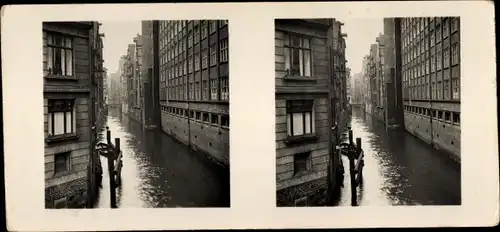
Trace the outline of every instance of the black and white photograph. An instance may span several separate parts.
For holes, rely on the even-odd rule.
[[[423,205],[461,205],[461,168],[460,85],[461,81],[460,36],[460,17],[422,17],[414,18],[298,19],[275,19],[276,132],[276,158],[277,206],[350,206]]]
[[[494,5],[486,1],[368,1],[364,2],[250,2],[66,4],[5,5],[1,13],[2,101],[5,190],[7,229],[17,231],[209,230],[214,229],[308,229],[438,227],[477,227],[495,225],[499,222],[498,112],[494,12]]]
[[[230,207],[229,180],[229,113],[228,20],[154,20],[156,21],[43,22],[43,40],[45,163],[45,208],[149,208],[172,207]]]

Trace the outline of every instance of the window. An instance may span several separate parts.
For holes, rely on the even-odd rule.
[[[458,31],[459,25],[459,18],[454,18],[452,19],[451,28],[451,33],[456,32],[454,31]]]
[[[195,84],[191,83],[189,85],[189,99],[194,99],[194,85]]]
[[[451,60],[453,66],[454,65],[460,64],[459,63],[459,48],[458,43],[456,43],[452,45],[452,53],[451,57],[452,61]]]
[[[449,34],[449,20],[448,18],[444,18],[443,21],[443,38],[446,38]]]
[[[212,79],[211,81],[210,79],[210,90],[211,88],[210,94],[211,92],[210,99],[213,100],[217,100],[217,90],[218,86],[217,85],[217,81],[216,79]]]
[[[197,24],[194,28],[194,44],[195,44],[199,43],[200,39],[200,32],[199,27]]]
[[[210,46],[210,66],[215,66],[217,63],[217,53],[216,44],[214,44]]]
[[[195,86],[195,99],[197,100],[201,100],[200,85],[200,81],[196,81]]]
[[[309,134],[314,133],[314,119],[313,108],[314,100],[295,100],[293,101],[287,101],[287,126],[288,136],[295,136]]]
[[[460,125],[460,112],[453,112],[453,123],[457,125]]]
[[[193,57],[190,55],[188,58],[188,69],[189,73],[192,73],[193,71]]]
[[[222,27],[228,24],[228,20],[220,20],[220,27]]]
[[[209,114],[207,113],[203,113],[203,121],[205,122],[209,122]]]
[[[196,112],[195,115],[196,120],[200,120],[201,118],[202,113],[200,112]]]
[[[204,100],[208,100],[209,92],[208,82],[207,80],[203,80],[202,83],[203,98]]]
[[[226,77],[222,78],[220,78],[220,82],[221,96],[221,100],[228,100],[229,98],[229,93],[228,78]]]
[[[58,100],[48,99],[48,135],[51,136],[68,134],[75,133],[76,123],[74,101],[74,99],[64,99]]]
[[[183,60],[183,74],[186,75],[187,73],[187,60]]]
[[[73,76],[73,43],[72,38],[57,34],[53,33],[46,32],[47,37],[47,41],[45,45],[47,48],[47,54],[44,58],[44,62],[46,62],[46,75],[54,75],[69,76]]]
[[[444,68],[448,68],[450,64],[450,56],[449,52],[450,52],[448,47],[446,47],[445,49],[444,47],[443,56],[443,66]]]
[[[56,154],[54,156],[54,174],[58,174],[65,173],[69,171],[70,171],[70,164],[71,152],[66,152],[62,153]]]
[[[460,80],[458,79],[453,79],[452,82],[452,98],[455,99],[460,99]]]
[[[210,34],[213,33],[215,33],[217,30],[217,21],[213,20],[211,21],[210,22]]]
[[[216,125],[218,124],[218,115],[216,114],[211,114],[211,124]]]
[[[437,83],[437,94],[436,98],[438,99],[442,99],[442,83],[443,82],[439,81]]]
[[[192,33],[193,32],[189,31],[188,36],[188,48],[191,48],[193,44],[193,40]]]
[[[194,63],[195,71],[199,71],[200,69],[200,57],[199,53],[196,53],[194,56]]]
[[[451,113],[447,111],[445,111],[444,114],[444,120],[446,121],[450,121],[451,119]]]
[[[436,27],[436,40],[437,42],[441,41],[442,37],[441,36],[441,28],[440,24],[437,24]]]
[[[430,69],[429,64],[429,60],[427,59],[426,58],[425,62],[424,66],[425,64],[424,70],[425,68],[425,74],[429,74]]]
[[[208,29],[207,20],[203,20],[202,22],[202,26],[201,39],[205,39],[208,35]]]
[[[430,35],[430,39],[431,47],[434,46],[436,42],[435,41],[435,35],[433,30],[431,30]]]
[[[227,38],[220,41],[220,62],[227,62],[228,60],[228,40]]]
[[[306,153],[294,154],[294,175],[302,174],[309,171],[311,168],[311,157],[309,152]]]
[[[207,49],[203,49],[202,52],[202,67],[203,69],[208,67],[208,51]]]
[[[221,115],[221,126],[225,127],[229,127],[229,115]]]
[[[295,76],[311,76],[311,53],[310,42],[309,38],[305,38],[297,36],[291,35],[286,35],[284,43],[285,51],[285,69],[290,75]]]
[[[442,66],[442,58],[441,45],[437,45],[439,46],[436,46],[436,67],[438,71],[441,70]]]
[[[436,97],[436,83],[432,83],[431,86],[432,99],[435,99]]]

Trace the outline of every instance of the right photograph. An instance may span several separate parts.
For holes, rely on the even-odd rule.
[[[460,17],[416,17],[412,18],[371,18],[275,19],[275,79],[276,155],[276,203],[278,207],[311,206],[377,206],[400,205],[461,205],[461,161],[460,94],[461,72]]]

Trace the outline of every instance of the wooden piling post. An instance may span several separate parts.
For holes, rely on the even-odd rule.
[[[111,130],[110,132],[109,127],[106,127],[106,133],[107,137],[106,137],[108,145],[111,145]]]
[[[348,133],[349,139],[349,144],[352,145],[353,145],[353,132],[350,128]]]
[[[115,147],[116,151],[114,159],[116,160],[116,166],[114,170],[116,176],[115,181],[116,185],[115,187],[119,186],[121,183],[121,155],[120,142],[120,138],[115,138]]]
[[[352,206],[356,206],[357,204],[357,193],[356,179],[355,166],[355,162],[354,158],[352,154],[349,154],[349,166],[350,174],[351,192],[351,202]]]
[[[117,208],[116,203],[116,190],[115,186],[114,169],[114,160],[111,154],[108,154],[108,158],[107,156],[108,162],[109,179],[110,191],[110,207],[113,208]]]
[[[357,182],[361,185],[362,185],[363,179],[362,172],[363,174],[364,156],[361,156],[362,150],[361,142],[361,138],[356,138],[356,154],[359,158],[359,164],[357,168],[358,174],[358,180]]]

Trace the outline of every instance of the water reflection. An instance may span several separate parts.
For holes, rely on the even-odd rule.
[[[213,164],[202,155],[190,151],[186,146],[175,141],[160,130],[147,131],[142,129],[142,125],[116,110],[110,110],[107,124],[110,128],[113,139],[117,137],[121,138],[121,147],[123,154],[122,185],[118,190],[118,196],[117,201],[118,207],[229,207],[229,171]],[[99,207],[109,207],[109,185],[107,172],[103,176],[103,186],[99,203]],[[107,170],[107,162],[103,159],[103,170]]]
[[[362,137],[362,147],[365,153],[364,181],[363,185],[358,191],[358,204],[363,205],[461,205],[461,170],[460,165],[452,160],[445,154],[433,149],[423,142],[403,130],[393,131],[386,131],[383,123],[366,114],[359,108],[353,108],[353,115],[351,121],[354,137]],[[350,205],[350,178],[348,172],[348,158],[342,157],[346,170],[344,185],[338,205]]]

